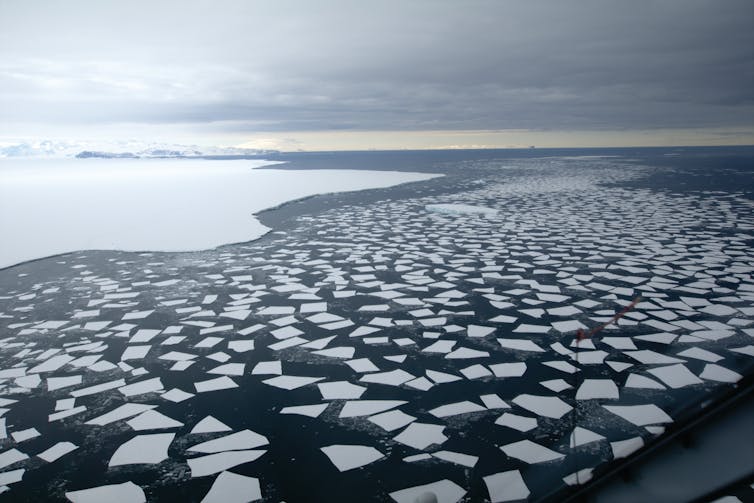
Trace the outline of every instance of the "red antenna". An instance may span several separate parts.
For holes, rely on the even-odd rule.
[[[634,308],[642,299],[641,296],[637,297],[621,311],[613,316],[609,321],[593,329],[587,333],[582,328],[578,329],[576,336],[577,342],[592,337],[610,325],[616,322]]]

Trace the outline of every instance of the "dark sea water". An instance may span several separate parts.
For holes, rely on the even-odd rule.
[[[8,436],[0,441],[0,458],[14,448],[30,457],[1,467],[2,473],[24,469],[22,480],[9,484],[0,501],[66,501],[66,492],[131,481],[143,489],[148,501],[201,501],[215,483],[216,475],[193,477],[187,461],[198,456],[189,446],[248,428],[269,440],[260,459],[228,468],[230,472],[258,479],[263,501],[392,501],[389,493],[446,479],[464,491],[463,501],[490,501],[485,477],[517,470],[534,500],[571,491],[562,479],[579,470],[605,471],[616,456],[615,443],[636,438],[649,445],[654,437],[697,414],[701,406],[731,389],[731,380],[752,378],[754,329],[754,148],[602,149],[358,152],[279,154],[276,169],[353,169],[417,171],[445,174],[441,178],[384,189],[316,196],[260,213],[257,217],[274,231],[258,240],[195,253],[75,252],[0,270],[0,389]],[[275,376],[252,374],[253,367],[265,361],[281,361],[283,375],[314,377],[363,387],[361,400],[402,400],[398,409],[419,423],[441,425],[447,440],[417,449],[394,439],[404,427],[388,432],[363,417],[339,418],[345,399],[327,399],[313,383],[289,391],[262,382]],[[175,432],[165,461],[107,467],[117,448],[138,435]],[[184,426],[136,432],[123,419],[101,427],[85,423],[126,403],[148,404]],[[67,399],[74,390],[123,378],[127,384],[159,377],[162,390],[127,396],[115,389],[75,399],[87,410],[51,423],[57,400]],[[334,444],[376,448],[384,458],[341,473],[320,449]],[[673,420],[633,424],[603,407],[654,404]],[[601,325],[639,296],[643,299],[625,318],[578,347],[572,345],[576,330],[558,323],[576,321],[588,330]],[[344,360],[368,358],[381,372],[400,371],[411,377],[395,385],[368,382]],[[244,364],[242,375],[229,375],[236,387],[200,394],[193,384],[222,376],[211,371],[226,363]],[[520,441],[533,442],[563,457],[538,463],[505,454],[501,448]],[[523,396],[557,398],[570,410],[557,418],[523,405]],[[619,395],[577,400],[576,392],[588,379],[614,385]],[[304,304],[325,302],[326,312],[352,323],[338,328],[309,319]],[[477,357],[449,358],[447,352],[423,352],[439,339],[479,352]],[[434,457],[408,463],[404,457],[449,451],[475,457],[473,468]],[[498,210],[494,215],[433,211],[432,204],[461,204]],[[73,442],[79,448],[50,463],[35,456],[59,442]],[[177,343],[165,345],[171,331],[141,342],[129,342],[139,330],[161,330],[182,326]],[[570,449],[569,436],[576,425],[605,437],[601,440]],[[191,429],[210,414],[233,431],[191,435]],[[536,420],[537,426],[526,432],[495,423],[505,413]],[[279,413],[286,406],[328,404],[317,418]],[[159,358],[173,350],[191,355],[195,363],[184,370],[169,370],[174,362]],[[468,402],[477,406],[472,411],[438,418],[432,411],[440,406]],[[48,392],[47,378],[81,375],[81,384]],[[44,360],[68,353],[74,358],[52,371],[33,371]],[[656,381],[662,390],[626,386],[629,373]],[[151,345],[145,357],[120,362],[124,349],[139,345]],[[526,363],[522,376],[498,375],[496,364]],[[537,351],[507,348],[496,339],[524,340],[536,344]],[[163,398],[161,392],[177,388],[195,395],[178,403]],[[658,363],[637,361],[631,350],[674,359]],[[254,350],[237,353],[228,342],[253,339]],[[571,363],[580,370],[572,375],[545,364],[552,361]],[[497,395],[508,408],[485,407],[481,395]],[[346,348],[348,359],[315,353],[327,348]],[[269,346],[297,336],[304,341],[284,350]],[[11,434],[33,428],[40,434],[17,442]],[[428,370],[456,376],[455,382],[434,381]],[[290,306],[291,314],[265,315],[269,306]],[[480,338],[469,335],[474,324],[493,330]],[[297,328],[298,335],[274,335],[283,325]],[[652,372],[675,364],[667,381]],[[372,326],[378,332],[352,336],[355,329]],[[38,326],[50,320],[66,321],[56,329]],[[245,307],[249,314],[236,318],[223,315]],[[100,354],[101,367],[80,357]],[[213,346],[202,346],[205,337],[219,337]],[[321,348],[305,345],[331,337]],[[92,330],[86,322],[111,322]],[[71,347],[96,343],[81,353]],[[143,317],[128,319],[132,312],[149,312]],[[677,355],[694,348],[695,357]]]

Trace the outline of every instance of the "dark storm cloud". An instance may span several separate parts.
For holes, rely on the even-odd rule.
[[[750,1],[594,1],[563,2],[486,1],[344,2],[38,2],[4,1],[0,6],[0,121],[96,124],[110,122],[158,123],[219,122],[230,128],[275,130],[360,129],[595,129],[751,126],[754,121],[754,3]]]

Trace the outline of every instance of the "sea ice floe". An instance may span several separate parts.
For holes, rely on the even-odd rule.
[[[466,490],[449,480],[445,479],[428,484],[412,487],[389,493],[390,497],[397,503],[416,503],[418,498],[426,494],[432,494],[436,499],[437,503],[457,503],[466,494]]]
[[[564,455],[527,439],[501,446],[500,448],[507,456],[515,458],[530,464],[551,461],[564,458]]]
[[[130,503],[146,503],[146,496],[142,488],[130,481],[124,483],[108,485],[74,491],[70,491],[65,493],[66,498],[73,503],[98,503],[107,502]]]
[[[257,478],[242,475],[227,471],[223,471],[216,478],[207,494],[206,494],[200,503],[247,503],[263,499],[259,481]]]
[[[139,435],[120,445],[110,459],[108,467],[135,464],[156,464],[168,458],[168,449],[175,436],[175,433],[162,433],[156,434]]]
[[[487,488],[491,503],[500,503],[510,501],[514,501],[527,499],[530,494],[529,490],[518,470],[512,470],[482,477]]]
[[[192,477],[201,477],[221,472],[242,464],[248,463],[257,459],[267,452],[266,450],[238,450],[218,453],[187,459]]]
[[[320,448],[340,472],[351,470],[374,462],[385,457],[383,454],[373,447],[358,445],[332,445]]]

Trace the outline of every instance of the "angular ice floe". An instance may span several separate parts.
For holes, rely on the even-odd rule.
[[[27,428],[29,429],[20,430],[12,433],[11,435],[13,439],[16,443],[19,443],[29,439],[38,437],[41,434],[34,428]]]
[[[434,204],[426,205],[425,209],[430,212],[440,213],[450,215],[474,215],[493,216],[497,215],[498,210],[492,208],[481,206],[476,206],[461,204],[441,203],[443,204]]]
[[[498,338],[497,341],[503,348],[516,350],[520,351],[543,352],[545,350],[532,341],[525,339],[518,339]]]
[[[443,450],[432,453],[433,457],[469,468],[473,468],[476,464],[479,458],[475,456],[446,450]]]
[[[446,441],[447,437],[443,434],[444,426],[417,422],[413,422],[397,436],[392,439],[396,441],[420,450],[424,450],[432,444],[436,444],[440,445]]]
[[[697,376],[690,372],[686,366],[681,364],[666,366],[646,370],[659,379],[668,386],[675,389],[680,387],[704,383]]]
[[[525,372],[527,368],[527,364],[523,362],[515,362],[511,363],[504,363],[489,365],[490,370],[494,373],[496,377],[518,377],[522,376]]]
[[[324,404],[306,405],[285,407],[279,412],[282,414],[286,414],[301,415],[313,418],[317,417],[330,405],[326,403]]]
[[[654,424],[667,423],[673,422],[672,418],[656,405],[651,404],[645,405],[619,406],[614,406],[602,405],[607,410],[638,426],[645,426]]]
[[[253,461],[257,459],[267,452],[266,450],[241,450],[239,451],[230,451],[187,459],[187,463],[191,471],[191,477],[201,477],[221,472],[242,464]]]
[[[162,433],[158,434],[139,435],[120,445],[111,458],[108,464],[109,467],[133,464],[156,464],[168,458],[168,449],[175,436],[175,433]]]
[[[437,407],[428,411],[429,413],[438,418],[441,418],[456,415],[475,412],[483,412],[488,409],[470,401],[463,401],[461,402],[452,403]]]
[[[220,377],[203,381],[195,382],[194,387],[198,393],[210,392],[238,387],[238,384],[230,378],[226,376]]]
[[[162,399],[163,398],[175,403],[178,403],[186,400],[194,396],[194,394],[187,392],[181,390],[177,388],[174,388],[160,395]]]
[[[398,400],[356,400],[354,401],[346,401],[339,414],[339,418],[346,418],[377,414],[400,406],[409,402]]]
[[[315,383],[324,379],[323,377],[316,377],[294,376],[283,375],[261,381],[268,385],[287,390],[291,390],[311,384]]]
[[[529,394],[522,394],[513,399],[512,402],[517,405],[538,415],[558,419],[572,410],[572,407],[558,397],[533,395]]]
[[[610,444],[614,459],[624,458],[628,456],[639,449],[645,444],[641,437],[634,437],[626,440],[611,442]]]
[[[380,459],[385,458],[383,454],[373,447],[358,445],[332,445],[320,448],[340,472],[346,471],[367,465]]]
[[[258,478],[241,475],[227,471],[223,471],[215,480],[209,491],[202,500],[201,503],[248,503],[262,499],[262,494]]]
[[[124,379],[116,379],[118,380],[111,381],[72,391],[70,395],[77,398],[80,397],[95,394],[106,391],[125,386],[126,384]]]
[[[141,381],[117,388],[124,396],[129,397],[148,393],[157,392],[163,389],[162,383],[159,377],[157,377]]]
[[[450,480],[444,479],[443,480],[428,484],[408,488],[390,493],[389,496],[397,503],[416,503],[422,495],[431,494],[436,498],[437,503],[456,503],[466,494],[465,490]]]
[[[99,503],[106,502],[129,503],[146,503],[146,497],[142,488],[130,481],[124,483],[101,486],[93,488],[74,491],[70,491],[65,493],[66,498],[73,503]]]
[[[37,455],[40,458],[47,462],[53,462],[66,454],[70,453],[74,450],[78,449],[78,446],[70,442],[58,442],[58,443]]]
[[[743,376],[733,371],[719,365],[712,363],[710,363],[705,365],[700,377],[707,380],[729,383],[735,383],[742,379]]]
[[[487,488],[490,499],[490,503],[498,503],[528,499],[530,492],[518,470],[512,470],[489,475],[482,478]]]
[[[570,435],[569,444],[570,447],[573,448],[593,442],[603,440],[605,439],[605,437],[582,427],[576,426]]]
[[[494,422],[498,425],[504,426],[523,432],[529,431],[537,427],[537,422],[536,418],[521,416],[509,413],[505,413]]]
[[[413,375],[401,369],[396,369],[391,371],[366,374],[359,379],[360,382],[385,384],[386,385],[399,386],[402,384],[415,378]]]
[[[317,385],[324,400],[345,399],[358,399],[365,392],[367,388],[360,386],[358,386],[346,381],[333,381],[335,382],[318,383]]]
[[[615,382],[610,379],[584,379],[577,391],[576,396],[576,400],[603,399],[619,399],[619,391]]]
[[[225,451],[254,449],[269,444],[268,439],[264,436],[247,429],[218,438],[197,444],[187,449],[188,451],[209,454]]]
[[[11,465],[15,463],[29,458],[28,455],[14,448],[13,448],[1,453],[0,454],[0,469],[4,468]]]
[[[132,417],[147,411],[157,408],[157,405],[130,403],[126,403],[111,411],[87,421],[85,424],[103,426],[113,422]]]
[[[501,446],[500,449],[507,455],[530,464],[550,461],[566,457],[564,455],[527,439]]]
[[[666,389],[666,387],[654,380],[642,375],[631,373],[628,377],[624,386],[626,388],[649,389]]]
[[[205,417],[194,426],[190,432],[190,434],[195,434],[210,433],[230,431],[232,430],[230,427],[210,415]]]
[[[485,407],[490,410],[495,409],[500,409],[509,408],[511,407],[496,394],[488,394],[486,395],[481,395],[480,398]]]
[[[137,431],[156,429],[164,429],[175,428],[183,426],[183,423],[175,420],[161,413],[154,410],[149,410],[127,421],[127,424],[133,429]]]
[[[374,415],[368,418],[369,421],[389,432],[403,427],[416,420],[416,417],[408,415],[399,410],[394,410]]]

